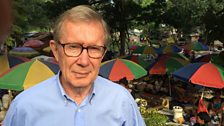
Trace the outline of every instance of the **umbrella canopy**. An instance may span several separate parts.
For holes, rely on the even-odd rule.
[[[39,52],[29,47],[15,47],[17,48],[13,48],[13,49],[9,51],[9,54],[17,56],[20,56],[30,58],[36,56],[40,54]]]
[[[161,74],[161,75],[165,74],[169,74],[182,67],[187,65],[188,63],[189,65],[189,61],[187,60],[185,60],[181,58],[173,57],[169,55],[163,55],[161,56],[154,62],[152,66],[149,70],[149,74]]]
[[[26,61],[29,61],[29,59],[22,57],[15,56],[9,55],[0,55],[0,67],[1,65],[0,70],[0,74],[1,74],[9,69],[14,66],[18,64],[22,63]]]
[[[200,42],[191,42],[193,43],[188,43],[184,48],[187,50],[202,51],[208,51],[209,49],[210,48],[206,45]]]
[[[223,88],[224,86],[224,68],[218,65],[212,63],[208,63],[203,62],[199,63],[193,63],[189,64],[186,66],[174,72],[173,71],[173,76],[181,80],[185,81],[189,81],[194,84],[196,84],[207,87],[218,88]]]
[[[43,51],[49,53],[51,52],[51,50],[50,46],[46,46],[48,47],[43,48]]]
[[[0,76],[0,88],[5,89],[16,90],[20,91],[28,88],[36,84],[49,78],[57,73],[59,69],[59,67],[57,64],[45,61],[36,60],[32,60],[18,65],[12,68]]]
[[[154,55],[158,55],[157,54],[154,48],[150,46],[139,46],[131,53],[144,54],[150,54],[156,56]]]
[[[217,55],[213,55],[211,58],[211,62],[215,64],[222,65],[220,66],[224,67],[224,52],[222,52]]]
[[[152,64],[152,61],[145,61],[143,58],[143,57],[135,55],[130,55],[126,57],[123,59],[127,59],[132,61],[138,64],[144,68],[146,69],[147,68]]]
[[[132,45],[128,47],[130,48],[128,49],[133,50],[135,50],[139,47],[136,45]]]
[[[203,55],[192,60],[194,61],[191,62],[210,62],[211,60],[212,54],[205,54],[207,55]]]
[[[99,73],[100,75],[113,81],[118,81],[122,78],[126,77],[128,79],[126,80],[131,80],[140,78],[146,75],[147,75],[147,71],[144,68],[132,61],[124,59],[114,59],[102,63],[101,66]]]
[[[54,57],[52,57],[44,55],[39,55],[41,56],[37,56],[31,59],[36,59],[50,62],[58,64],[57,63],[57,62]]]
[[[25,41],[23,46],[25,47],[38,48],[42,46],[43,44],[44,46],[44,42],[40,41],[41,40],[32,39],[30,40]]]
[[[224,55],[218,54],[206,54],[208,55],[203,55],[194,59],[192,62],[209,62],[220,65],[220,66],[224,67]]]
[[[171,53],[177,53],[182,51],[182,47],[181,49],[179,46],[172,44],[174,45],[168,45],[164,47],[161,47],[164,49],[162,49],[164,54]]]

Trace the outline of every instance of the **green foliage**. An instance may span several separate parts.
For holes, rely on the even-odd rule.
[[[125,41],[129,41],[127,39],[128,30],[136,28],[143,30],[143,35],[150,39],[159,39],[161,36],[161,30],[160,25],[165,24],[169,27],[173,27],[186,34],[190,33],[195,30],[196,27],[199,27],[206,36],[207,34],[207,39],[210,41],[217,39],[224,41],[224,24],[223,26],[224,18],[224,0],[14,0],[15,16],[15,20],[12,33],[10,37],[17,42],[21,42],[17,39],[22,38],[22,34],[32,31],[49,31],[58,16],[64,11],[77,5],[83,4],[90,5],[100,12],[104,17],[109,25],[111,29],[111,33],[120,33],[115,41],[117,45],[120,45],[119,50],[125,51]]]
[[[15,39],[10,36],[8,36],[5,41],[5,43],[8,47],[9,46],[13,47],[14,45]]]
[[[164,115],[158,113],[156,109],[151,109],[147,108],[147,101],[144,99],[138,98],[135,100],[139,107],[140,111],[141,115],[142,113],[142,117],[143,117],[146,124],[146,126],[165,126],[165,123],[168,121],[168,117]]]
[[[149,110],[145,115],[144,119],[146,124],[146,126],[165,126],[166,121],[167,123],[168,117],[167,116],[160,114],[155,110]]]
[[[208,8],[202,18],[202,21],[205,27],[205,35],[207,35],[207,41],[210,41],[219,40],[223,42],[224,42],[224,23],[223,25],[224,19],[224,1],[222,0],[210,0],[206,3],[208,3]]]
[[[163,18],[164,23],[168,24],[186,33],[190,33],[193,29],[201,24],[201,17],[204,15],[207,8],[207,2],[203,0],[169,0],[168,3],[167,11],[164,13]]]
[[[147,7],[148,6],[156,0],[142,0],[140,5],[143,7]]]

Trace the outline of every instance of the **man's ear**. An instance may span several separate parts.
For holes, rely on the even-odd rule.
[[[54,56],[56,61],[58,62],[58,57],[59,57],[57,45],[57,42],[53,40],[50,40],[49,44]]]

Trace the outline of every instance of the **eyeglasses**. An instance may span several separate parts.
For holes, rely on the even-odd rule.
[[[101,58],[104,54],[106,50],[106,47],[104,46],[97,46],[95,45],[91,46],[83,47],[83,45],[75,43],[70,43],[62,44],[60,41],[58,42],[61,46],[62,45],[64,52],[68,57],[76,57],[80,56],[84,49],[86,49],[89,57],[92,58],[96,59]]]

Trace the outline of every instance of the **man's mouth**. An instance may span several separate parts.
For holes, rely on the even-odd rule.
[[[88,76],[89,74],[89,72],[74,72],[75,77],[80,78],[84,78]]]

